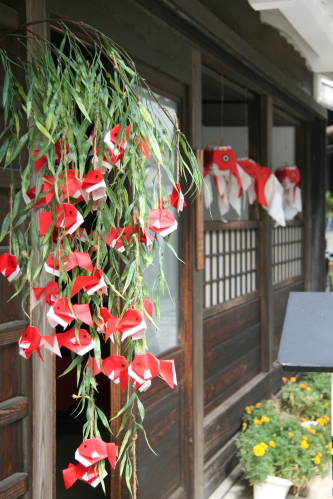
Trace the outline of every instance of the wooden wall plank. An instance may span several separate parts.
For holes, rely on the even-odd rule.
[[[29,401],[27,397],[17,396],[0,403],[0,427],[10,424],[20,419],[24,418],[28,414],[29,410]]]
[[[279,289],[273,293],[274,309],[274,349],[273,360],[275,361],[277,356],[279,345],[281,335],[284,321],[287,304],[290,292],[300,292],[304,291],[304,280]]]
[[[123,47],[131,56],[141,60],[161,71],[170,75],[187,84],[191,84],[191,52],[189,46],[174,35],[155,23],[147,16],[127,3],[120,0],[113,0],[111,9],[109,0],[101,0],[94,4],[86,0],[73,0],[69,3],[65,0],[47,0],[47,11],[63,19],[65,13],[67,19],[80,20],[99,29]]]
[[[20,15],[18,11],[0,2],[0,26],[1,26],[7,29],[13,28],[20,24]]]
[[[21,174],[19,170],[15,169],[5,168],[1,167],[0,170],[0,188],[4,188],[8,189],[13,180],[13,184],[15,188],[20,188],[21,186]]]
[[[204,195],[203,191],[204,187],[202,187],[196,198],[195,212],[196,222],[196,239],[195,243],[196,263],[196,269],[199,271],[204,270],[205,265],[204,252],[205,251],[204,244]],[[196,157],[201,173],[203,174],[203,149],[196,149],[195,152]]]
[[[17,320],[15,321],[11,321],[0,324],[0,346],[10,344],[18,341],[24,330],[28,324],[27,321]]]
[[[26,492],[28,491],[29,486],[28,479],[28,475],[25,473],[16,473],[0,482],[0,499],[16,499],[22,496]]]

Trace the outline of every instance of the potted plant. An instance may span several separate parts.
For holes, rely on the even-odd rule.
[[[244,417],[243,430],[236,443],[239,449],[238,455],[243,463],[245,476],[254,487],[254,499],[285,499],[289,489],[292,484],[296,486],[296,495],[313,478],[318,475],[323,476],[326,470],[325,463],[330,460],[330,455],[325,426],[318,425],[318,430],[301,426],[295,416],[284,413],[279,410],[278,404],[273,401],[268,401],[247,408]]]

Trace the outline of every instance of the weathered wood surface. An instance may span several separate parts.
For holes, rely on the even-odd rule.
[[[152,21],[148,16],[124,2],[114,0],[111,8],[108,0],[101,0],[97,3],[92,3],[87,0],[72,0],[68,2],[64,0],[47,0],[47,10],[57,17],[83,21],[107,34],[120,45],[132,56],[144,61],[159,70],[170,75],[187,84],[191,84],[191,54],[189,46],[177,37]]]
[[[204,403],[206,415],[214,409],[260,372],[260,299],[256,299],[247,303],[231,309],[204,321],[204,381]]]
[[[290,292],[299,292],[304,291],[304,282],[305,281],[301,280],[297,282],[284,287],[279,289],[273,293],[274,307],[274,348],[273,359],[276,360],[277,355],[284,321],[286,309]]]
[[[15,169],[10,169],[9,167],[5,168],[1,167],[0,170],[0,188],[4,188],[8,189],[9,185],[13,182],[14,187],[19,189],[20,187],[21,189],[21,174],[19,170]]]
[[[16,499],[23,496],[24,493],[28,491],[29,486],[28,475],[25,473],[15,473],[2,481],[0,481],[0,499]]]
[[[225,223],[221,221],[205,221],[205,231],[231,230],[253,229],[257,229],[259,226],[259,222],[255,221],[248,220],[244,221],[237,221]]]
[[[0,403],[0,427],[10,424],[20,419],[24,418],[28,414],[29,410],[29,401],[27,397],[16,396],[10,399],[4,401]]]
[[[1,2],[0,3],[0,26],[5,28],[8,29],[16,27],[20,22],[20,15],[18,11],[8,6]]]
[[[246,295],[224,302],[208,308],[203,310],[203,315],[204,319],[206,319],[221,313],[225,311],[247,303],[261,296],[258,290],[246,294]]]
[[[27,325],[28,325],[26,321],[22,320],[17,320],[15,321],[7,322],[0,324],[0,346],[7,345],[7,344],[16,343],[19,339]]]

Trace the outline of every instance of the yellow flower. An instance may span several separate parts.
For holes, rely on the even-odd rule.
[[[257,425],[261,425],[263,423],[261,421],[256,418],[255,418],[253,422],[253,423]]]
[[[292,377],[288,380],[291,382],[296,382],[296,380],[297,382],[296,377]]]
[[[256,403],[255,406],[256,408],[260,408],[261,404],[262,403]]]
[[[320,426],[324,426],[325,425],[327,421],[325,419],[321,418],[317,418],[316,420],[317,422]]]
[[[287,382],[288,381],[286,377],[283,377],[281,378],[283,382]]]
[[[265,442],[261,442],[259,445],[265,450],[269,447],[268,446]]]
[[[308,437],[304,436],[302,437],[304,441],[305,440],[308,441]]]
[[[260,445],[256,445],[253,447],[253,451],[255,455],[255,456],[259,457],[264,455],[265,453],[265,449]]]
[[[324,472],[326,469],[325,465],[323,464],[321,464],[321,467]]]
[[[329,442],[328,446],[328,450],[331,455],[332,453],[332,442]]]
[[[244,428],[247,427],[247,423],[243,422],[242,425]]]
[[[307,391],[310,391],[311,389],[308,385],[306,388]]]
[[[267,417],[265,416],[262,416],[261,421],[261,422],[266,423],[267,423],[271,420]]]
[[[328,421],[331,419],[326,415],[323,415],[322,418],[322,419],[326,419],[324,420]]]
[[[311,434],[315,434],[316,432],[316,430],[315,430],[309,426],[306,426],[306,428]]]
[[[301,421],[304,422],[308,419],[305,418],[304,417],[300,418]]]
[[[269,443],[271,447],[276,448],[276,444],[275,441],[271,440]]]
[[[322,457],[322,453],[321,452],[317,452],[317,456],[320,457]]]
[[[291,438],[292,437],[295,435],[291,432],[288,432],[288,434]]]
[[[313,464],[320,464],[320,458],[321,457],[317,456],[315,457],[313,462],[315,463]]]
[[[308,449],[309,447],[309,445],[307,441],[306,440],[302,440],[300,443],[301,447],[304,449]]]
[[[325,402],[325,404],[324,405],[328,407],[330,406],[330,403],[329,402]]]
[[[246,407],[245,410],[249,415],[251,412],[250,407]]]
[[[307,388],[307,385],[303,383],[300,383],[299,386],[300,388],[305,389]]]

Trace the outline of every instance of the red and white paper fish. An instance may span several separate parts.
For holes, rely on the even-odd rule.
[[[204,152],[204,175],[207,189],[204,189],[204,195],[206,208],[209,208],[213,198],[213,193],[210,178],[211,174],[214,178],[215,187],[218,193],[218,202],[221,218],[229,211],[231,205],[240,217],[241,213],[241,196],[247,190],[251,184],[251,177],[238,165],[234,151],[230,146],[208,146]]]
[[[46,336],[42,336],[40,342],[40,346],[47,349],[53,354],[57,355],[62,358],[61,354],[60,349],[61,344],[59,344],[58,335],[56,334]]]
[[[183,208],[186,207],[186,203],[181,188],[180,184],[177,183],[172,192],[169,196],[170,204],[170,206],[172,206],[176,208],[178,212],[183,211]]]
[[[45,193],[46,194],[33,205],[33,209],[36,211],[50,205],[52,200],[54,196],[54,177],[48,176],[43,176],[43,182],[40,193],[41,194]],[[23,191],[23,197],[27,205],[36,199],[36,187],[34,187],[30,189],[24,193]]]
[[[163,237],[165,237],[177,229],[178,225],[177,221],[175,219],[169,210],[162,209],[154,209],[149,212],[149,229]]]
[[[169,385],[172,389],[177,383],[176,373],[175,371],[174,360],[160,360],[150,353],[142,354],[136,356],[128,368],[128,373],[135,383],[136,387],[141,391],[147,390],[151,385],[151,380],[157,376],[161,376]]]
[[[34,171],[37,175],[41,169],[47,164],[47,157],[44,155],[43,154],[40,158],[33,160],[34,162]],[[34,158],[36,158],[39,156],[40,152],[40,150],[34,150],[32,154],[33,154]]]
[[[84,221],[83,217],[74,205],[67,203],[63,203],[56,208],[56,227],[65,229],[67,233],[72,234]],[[53,222],[53,216],[52,212],[40,212],[40,232],[39,230],[40,237],[44,236]]]
[[[59,297],[59,287],[57,283],[53,281],[49,281],[45,287],[37,288],[32,288],[31,299],[31,306],[33,310],[38,303],[42,302],[44,306],[47,304],[52,306]]]
[[[106,199],[106,186],[102,172],[99,170],[91,170],[83,180],[81,187],[81,191],[82,195],[87,203],[89,202],[90,194],[94,201],[101,199]]]
[[[20,267],[19,267],[17,259],[14,255],[6,253],[5,253],[0,256],[0,271],[4,277],[6,277],[9,282],[11,282],[19,277],[21,273]]]
[[[112,152],[115,162],[116,162],[122,159],[127,143],[129,139],[130,130],[130,126],[126,126],[124,136],[125,140],[119,140],[121,133],[121,129],[120,125],[116,125],[105,135],[104,140],[105,143]]]
[[[43,360],[41,353],[41,347],[40,343],[41,339],[41,336],[37,328],[33,326],[28,326],[24,331],[18,342],[19,348],[19,354],[26,359],[28,359],[34,351],[37,351],[38,356]]]
[[[111,316],[111,319],[108,320],[105,339],[106,341],[110,336],[112,341],[114,341],[113,334],[117,331],[121,332],[121,341],[124,341],[128,336],[132,336],[132,340],[142,339],[145,335],[147,327],[145,321],[143,317],[138,310],[132,309],[128,309],[125,313],[121,319],[116,318]]]
[[[108,459],[109,462],[115,470],[116,465],[116,461],[118,450],[118,446],[114,443],[107,443],[99,438],[91,438],[83,441],[76,451],[75,455],[75,459],[85,466],[88,467],[93,465],[104,459]]]
[[[73,296],[82,289],[86,291],[89,296],[96,292],[102,292],[107,295],[108,293],[107,286],[104,280],[103,273],[102,269],[97,269],[89,276],[80,276],[76,278],[73,284],[71,296]]]
[[[125,357],[116,355],[112,355],[102,360],[103,372],[105,375],[115,383],[120,385],[122,392],[126,389],[128,382],[128,365]]]
[[[74,327],[66,332],[57,334],[57,339],[60,347],[64,346],[64,347],[73,352],[77,354],[82,356],[94,348],[95,344],[94,340],[91,336],[87,331],[83,329],[79,329],[78,332]]]
[[[77,480],[80,480],[87,483],[95,488],[100,482],[100,478],[98,468],[94,466],[88,468],[82,465],[81,463],[77,465],[70,463],[68,466],[68,468],[62,471],[63,475],[64,484],[66,489],[70,488]],[[108,474],[104,469],[103,476],[103,480]]]
[[[295,166],[285,166],[279,168],[275,170],[275,174],[277,178],[282,185],[284,190],[283,197],[283,202],[286,221],[293,220],[298,212],[302,212],[302,199],[300,185],[300,181],[301,177],[299,169]]]
[[[50,253],[44,265],[45,271],[53,275],[60,276],[60,263],[59,259],[63,258],[64,266],[67,272],[78,266],[83,268],[88,271],[92,272],[94,269],[90,256],[87,252],[80,252],[75,250],[69,255],[69,261],[66,257],[62,257],[62,252],[60,249],[58,252],[58,257],[56,257],[54,253]]]
[[[125,252],[124,239],[128,244],[130,237],[134,232],[134,226],[130,225],[123,228],[119,228],[113,227],[108,235],[106,233],[106,244],[116,249],[120,252]]]
[[[64,328],[68,326],[75,318],[83,322],[89,326],[93,328],[93,323],[91,314],[90,309],[88,304],[82,304],[84,305],[77,304],[69,306],[68,298],[60,298],[55,302],[46,315],[49,323],[53,327],[60,325]]]

